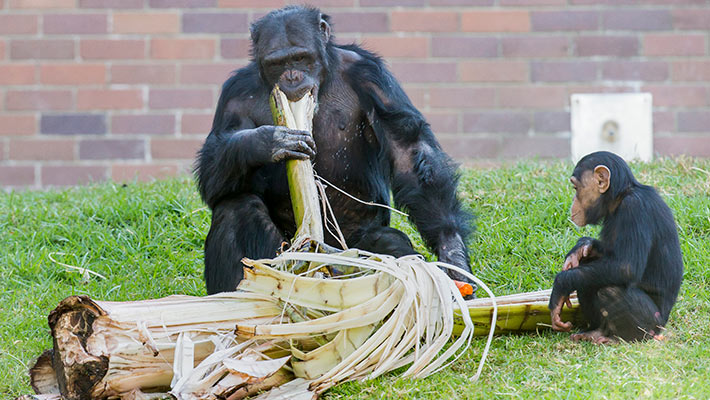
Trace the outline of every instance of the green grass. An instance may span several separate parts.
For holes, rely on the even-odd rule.
[[[203,206],[189,177],[146,184],[106,184],[62,190],[0,194],[0,398],[9,398],[31,392],[26,371],[36,356],[52,345],[45,318],[61,299],[70,295],[87,294],[99,300],[130,300],[154,298],[174,294],[204,295],[202,252],[203,241],[209,226],[210,211]],[[673,210],[678,223],[685,264],[685,279],[678,302],[671,316],[665,343],[624,344],[606,347],[571,343],[566,334],[545,333],[495,337],[487,364],[479,381],[470,383],[485,341],[478,338],[464,356],[444,371],[419,381],[399,379],[393,374],[369,382],[344,384],[326,393],[326,399],[427,399],[570,398],[574,399],[709,398],[710,389],[710,161],[679,159],[631,165],[639,181],[656,186]],[[572,167],[569,162],[527,161],[494,169],[465,169],[460,190],[466,205],[476,212],[478,229],[471,244],[473,271],[499,295],[549,288],[555,273],[561,268],[562,257],[580,235],[596,235],[595,228],[576,229],[566,220],[573,190],[567,180]],[[106,281],[92,278],[85,282],[77,272],[69,272],[49,257],[59,262],[87,268],[107,276]],[[422,252],[421,241],[409,224],[396,217],[392,224],[408,232]]]

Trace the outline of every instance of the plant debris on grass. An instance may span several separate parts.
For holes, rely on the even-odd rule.
[[[42,349],[51,347],[46,316],[65,296],[85,294],[105,302],[155,298],[173,294],[204,295],[202,249],[209,226],[209,211],[201,202],[190,177],[149,183],[105,184],[40,192],[0,193],[0,322],[0,399],[31,393],[27,370]],[[370,381],[348,383],[332,389],[323,397],[332,399],[427,398],[705,398],[710,392],[710,326],[710,161],[685,158],[630,165],[640,182],[656,186],[673,211],[678,224],[685,265],[685,278],[678,303],[671,315],[665,341],[603,347],[571,343],[567,334],[547,332],[496,337],[480,380],[471,383],[485,339],[475,339],[470,350],[448,368],[423,380],[397,379],[392,373]],[[464,203],[477,214],[477,231],[470,245],[473,270],[498,296],[549,288],[567,250],[583,235],[597,235],[594,228],[577,229],[566,219],[573,192],[567,180],[572,168],[571,162],[545,162],[532,160],[490,169],[465,169],[459,190]],[[392,225],[405,231],[413,240],[417,249],[431,259],[413,227],[395,214]],[[66,266],[89,270],[105,279]]]

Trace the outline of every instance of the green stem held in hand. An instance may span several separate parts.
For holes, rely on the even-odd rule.
[[[308,237],[313,240],[323,242],[324,238],[320,206],[313,168],[310,160],[286,160],[288,181],[294,216],[297,228],[295,237]],[[270,98],[271,110],[275,125],[286,126],[286,128],[312,132],[312,123],[316,102],[314,96],[310,92],[296,102],[290,102],[282,91],[281,92],[277,84],[272,91]]]

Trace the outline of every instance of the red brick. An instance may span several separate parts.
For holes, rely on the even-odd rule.
[[[502,51],[502,55],[506,57],[558,57],[567,56],[569,51],[569,38],[562,36],[544,36],[540,37],[534,36],[523,36],[519,37],[505,37],[501,39]]]
[[[80,53],[82,58],[89,59],[136,59],[145,58],[145,47],[146,45],[144,40],[128,39],[123,40],[119,39],[106,40],[102,39],[82,39],[80,45]]]
[[[23,85],[35,83],[35,73],[36,69],[34,65],[20,64],[0,64],[0,85]]]
[[[710,9],[704,8],[706,9],[672,9],[673,25],[676,29],[686,30],[701,30],[706,31],[710,26]]]
[[[107,33],[107,16],[104,14],[58,14],[56,15],[44,15],[43,20],[43,30],[45,34],[90,34]]]
[[[287,4],[287,0],[218,0],[217,4],[219,8],[242,8],[246,9],[255,8],[278,8],[282,7]]]
[[[577,56],[598,56],[602,55],[606,56],[629,57],[638,55],[639,51],[639,41],[637,37],[633,36],[585,36],[575,38]]]
[[[460,76],[461,81],[468,82],[522,82],[528,80],[528,66],[526,62],[512,61],[464,61],[459,64]]]
[[[37,125],[35,115],[33,115],[0,114],[0,136],[24,136],[36,134]]]
[[[211,109],[215,106],[212,91],[204,89],[150,89],[149,106],[154,109],[188,108],[203,109]]]
[[[106,67],[102,64],[53,64],[51,65],[42,65],[40,68],[40,82],[44,84],[69,85],[94,84],[103,84],[106,80]]]
[[[105,115],[101,114],[85,114],[67,113],[69,114],[47,115],[42,115],[40,123],[40,133],[47,135],[94,135],[106,133],[106,122]]]
[[[180,83],[185,84],[220,84],[230,77],[235,68],[233,64],[183,64],[180,73]]]
[[[468,7],[473,6],[490,6],[494,5],[494,0],[429,0],[429,4],[432,6],[464,6]]]
[[[657,110],[653,112],[653,130],[654,134],[665,132],[665,133],[676,132],[675,113],[672,111],[657,111]]]
[[[392,71],[397,78],[404,82],[414,83],[435,82],[452,82],[456,81],[456,63],[427,63],[415,62],[411,63],[399,62],[392,64]]]
[[[427,121],[431,126],[431,129],[436,133],[454,133],[459,132],[459,113],[455,112],[428,112],[424,114]]]
[[[443,32],[458,31],[459,23],[457,13],[451,12],[419,11],[393,11],[391,15],[391,27],[392,31],[420,32]]]
[[[622,5],[630,5],[637,6],[646,4],[647,5],[662,5],[666,6],[670,4],[668,0],[570,0],[570,4],[575,5],[592,5],[596,6],[605,5],[617,6]],[[693,4],[698,5],[702,4],[703,5],[707,4],[707,0],[673,0],[671,5],[691,5]]]
[[[676,81],[710,81],[710,61],[677,61],[672,63],[672,79]]]
[[[531,25],[533,31],[567,31],[590,30],[597,30],[599,26],[599,14],[595,11],[535,11],[531,13]]]
[[[645,36],[643,41],[644,45],[644,49],[643,54],[651,56],[700,56],[705,55],[706,45],[706,35],[695,35],[689,34],[685,35],[673,34],[650,34]]]
[[[694,157],[710,157],[710,137],[708,136],[695,137],[691,136],[673,136],[671,137],[658,137],[654,138],[654,149],[662,156],[673,156],[684,155]]]
[[[10,159],[15,160],[68,161],[74,159],[74,155],[75,141],[71,139],[60,139],[56,140],[38,139],[18,139],[10,141],[9,151]]]
[[[14,59],[74,59],[74,42],[71,40],[49,40],[43,39],[41,40],[12,40],[10,43],[10,56]]]
[[[136,84],[174,84],[176,81],[176,67],[172,64],[165,65],[161,64],[152,64],[148,65],[113,65],[110,72],[111,76],[111,83]]]
[[[610,30],[668,30],[672,29],[672,18],[669,10],[654,10],[632,9],[615,9],[613,10],[605,11],[603,15],[603,28]]]
[[[210,59],[214,57],[215,53],[215,41],[212,39],[153,39],[151,42],[151,57],[158,59]]]
[[[644,86],[643,90],[651,93],[653,97],[653,105],[660,107],[700,107],[708,105],[708,97],[706,88],[695,86],[686,86],[664,85],[662,86]]]
[[[79,0],[79,8],[105,8],[118,9],[139,8],[143,8],[144,0]]]
[[[426,6],[428,2],[427,0],[360,0],[359,5],[362,7],[385,7],[383,6],[391,7],[396,6],[403,7]]]
[[[516,6],[514,7],[521,6],[563,6],[567,4],[567,0],[500,0],[500,5],[503,6]]]
[[[404,85],[403,88],[408,97],[414,106],[418,108],[422,108],[426,106],[427,103],[426,98],[426,90],[422,88],[418,87],[411,87],[407,85]]]
[[[705,111],[696,111],[678,112],[678,131],[683,132],[697,132],[708,133],[710,126],[710,111],[703,110]]]
[[[213,118],[213,113],[205,114],[197,114],[183,113],[181,121],[181,133],[186,134],[200,134],[206,136],[211,129]]]
[[[604,79],[621,80],[659,81],[666,80],[669,76],[669,68],[667,62],[655,61],[615,61],[603,63],[602,74]]]
[[[567,101],[567,97],[566,88],[559,86],[536,86],[534,87],[500,87],[497,89],[498,93],[498,106],[505,108],[563,108]]]
[[[308,3],[318,7],[328,8],[333,7],[354,7],[355,5],[354,0],[318,0],[309,2]],[[286,0],[292,4],[296,3],[292,0]]]
[[[35,182],[35,168],[32,166],[0,166],[0,187],[15,187],[32,186]]]
[[[477,87],[473,88],[453,87],[451,88],[431,88],[429,91],[429,100],[431,108],[458,108],[460,109],[475,108],[495,107],[495,88],[485,88]]]
[[[498,156],[500,145],[500,138],[485,138],[468,135],[443,135],[437,137],[440,143],[447,154],[453,158],[459,160],[474,158],[479,159],[486,159],[495,158]]]
[[[251,42],[249,39],[236,39],[222,38],[220,44],[220,51],[222,58],[248,58],[250,54],[250,50]]]
[[[473,112],[465,113],[463,119],[463,131],[475,133],[515,133],[520,134],[528,132],[531,126],[531,120],[530,115],[526,112],[502,111],[487,111],[483,112]]]
[[[132,90],[90,89],[79,89],[77,96],[77,110],[93,110],[102,109],[106,110],[119,109],[139,109],[143,107],[142,90]]]
[[[504,158],[536,157],[551,158],[566,158],[570,156],[570,139],[564,138],[545,136],[535,136],[533,137],[526,137],[504,138],[502,145],[500,156]]]
[[[38,16],[34,15],[25,15],[13,13],[12,15],[0,15],[0,35],[25,34],[34,34],[38,32]]]
[[[9,0],[9,8],[47,9],[48,8],[75,8],[75,0]]]
[[[555,133],[571,132],[571,128],[570,113],[565,111],[540,111],[534,113],[534,132]]]
[[[71,91],[67,90],[9,90],[6,97],[6,106],[8,110],[38,110],[42,111],[49,110],[70,110],[73,106],[73,97]]]
[[[145,140],[109,139],[90,139],[88,140],[83,140],[79,142],[79,157],[81,160],[132,159],[143,159],[145,156]]]
[[[186,33],[243,33],[248,32],[248,19],[246,13],[221,12],[217,13],[187,12],[182,15],[182,30]]]
[[[191,160],[195,159],[198,150],[202,147],[204,140],[200,139],[159,139],[155,138],[150,141],[151,154],[153,159],[186,159]]]
[[[463,12],[461,16],[461,30],[467,32],[526,32],[530,31],[530,15],[528,11],[494,11],[486,10],[484,11],[477,11]]]
[[[63,165],[59,166],[55,165],[42,165],[41,170],[41,182],[43,186],[68,186],[103,181],[107,179],[108,172],[108,168],[104,166],[71,166]]]
[[[498,42],[497,38],[493,37],[448,36],[438,36],[432,38],[432,56],[437,57],[498,57]]]
[[[382,56],[387,58],[392,57],[401,57],[424,58],[428,56],[429,50],[429,40],[425,37],[387,37],[381,36],[379,37],[367,37],[363,39],[363,47],[377,53]]]
[[[154,13],[135,12],[131,13],[113,13],[113,26],[112,31],[116,33],[137,34],[172,33],[177,33],[180,29],[180,21],[177,13]]]
[[[596,79],[597,75],[597,64],[594,62],[570,61],[543,61],[531,63],[531,74],[533,82],[547,81],[552,82],[579,81],[592,81]]]
[[[139,115],[115,115],[112,117],[111,130],[113,134],[156,134],[171,135],[175,133],[175,117],[172,115],[157,115],[141,114]]]
[[[337,33],[356,32],[366,32],[370,33],[383,32],[387,32],[389,28],[388,14],[384,12],[337,12],[329,13],[337,27]]]
[[[217,0],[149,0],[149,6],[155,8],[192,8],[213,7],[217,5]]]
[[[178,169],[177,165],[171,164],[160,164],[156,165],[152,164],[114,164],[111,168],[111,179],[120,182],[137,180],[136,181],[144,182],[175,176],[178,174]]]

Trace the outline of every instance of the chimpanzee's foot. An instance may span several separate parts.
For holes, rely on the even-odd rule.
[[[594,330],[592,331],[584,332],[571,335],[571,339],[576,342],[583,341],[587,341],[591,342],[595,344],[610,344],[617,343],[617,340],[603,335],[603,332],[599,330]]]

